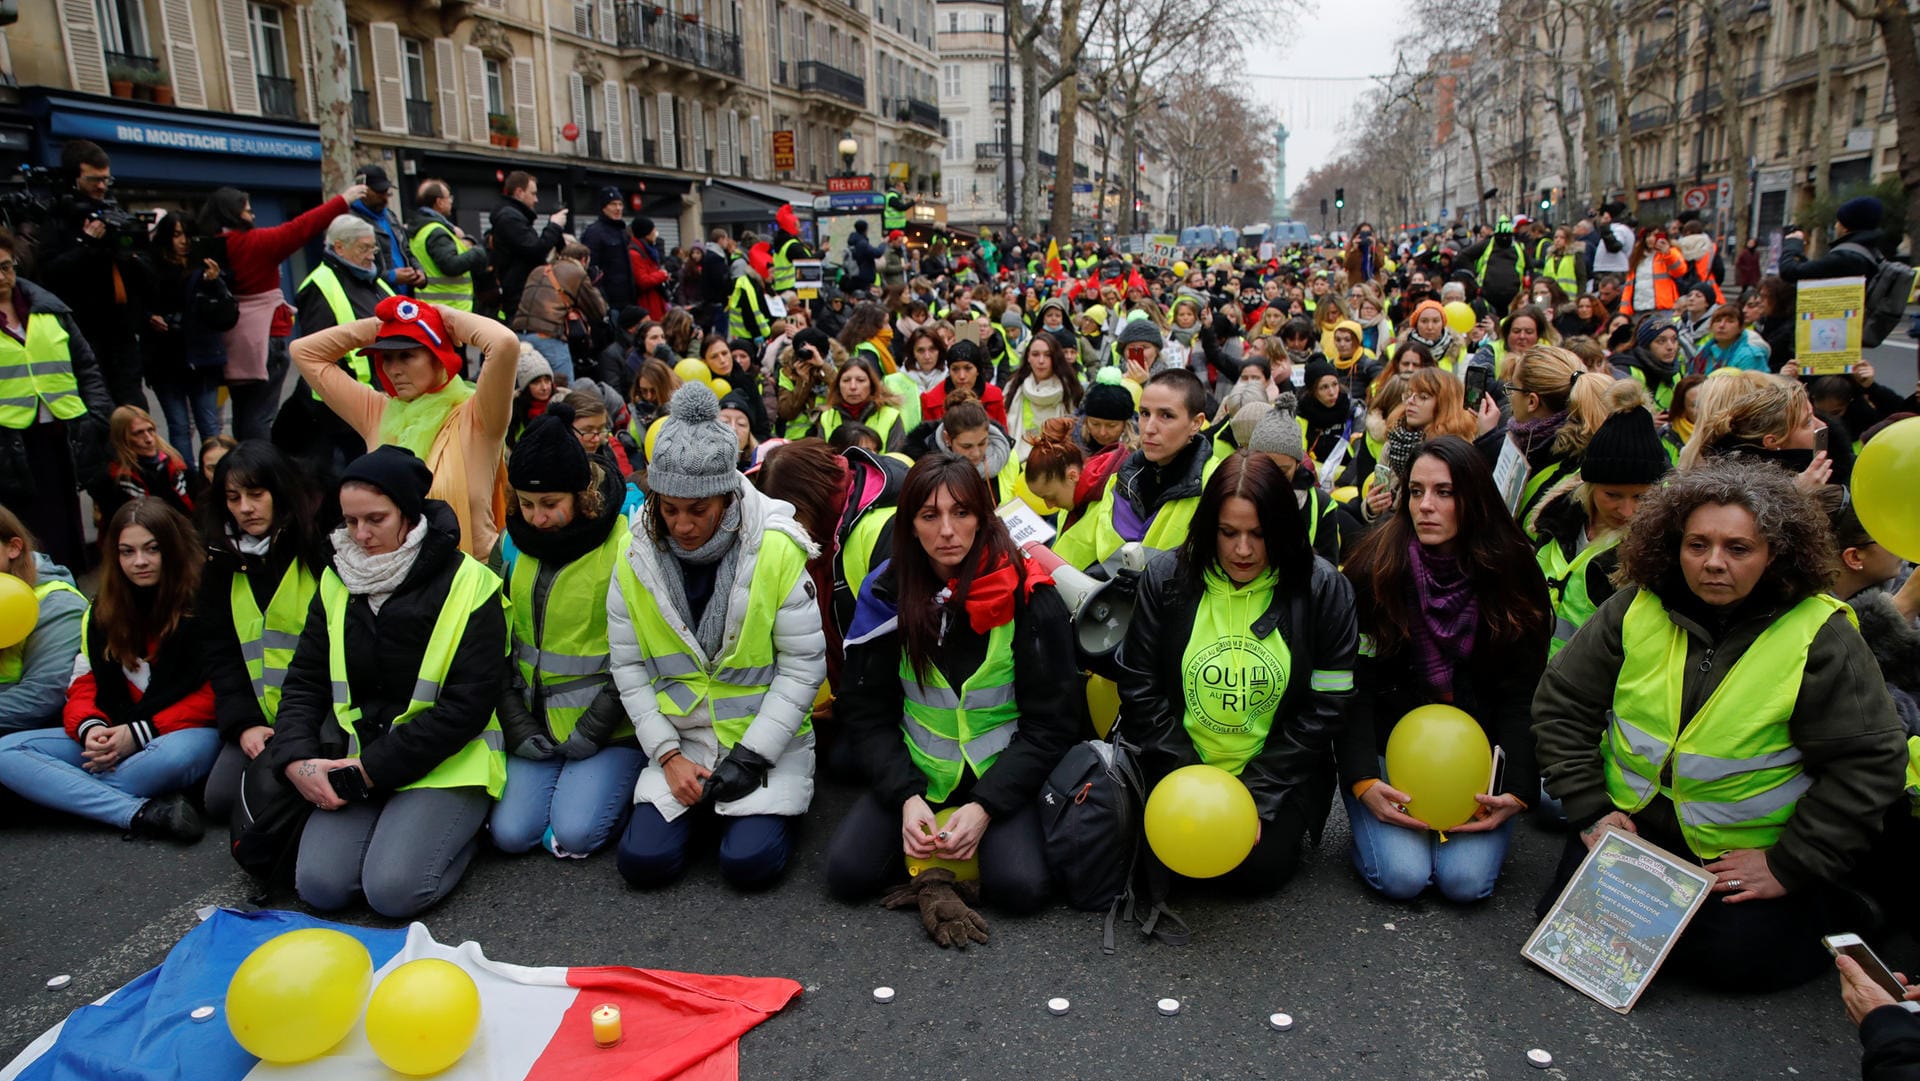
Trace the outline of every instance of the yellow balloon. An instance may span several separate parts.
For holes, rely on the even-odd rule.
[[[1335,503],[1345,503],[1351,501],[1359,496],[1359,487],[1350,485],[1336,488],[1329,494]]]
[[[1144,814],[1146,837],[1155,855],[1173,872],[1189,878],[1212,878],[1226,873],[1238,866],[1253,849],[1260,823],[1251,793],[1238,778],[1217,767],[1199,764],[1176,769],[1160,781],[1148,798]]]
[[[711,377],[708,382],[710,387],[714,392],[717,398],[723,398],[733,391],[733,387],[724,379],[717,377]]]
[[[37,624],[39,605],[32,588],[21,579],[11,574],[0,574],[0,648],[10,647],[25,640]]]
[[[1120,703],[1117,685],[1111,680],[1098,675],[1090,675],[1086,683],[1085,694],[1090,716],[1094,727],[1100,738],[1106,739],[1116,721]]]
[[[1407,814],[1438,830],[1452,829],[1468,821],[1479,806],[1474,796],[1485,792],[1492,770],[1492,752],[1484,731],[1473,717],[1451,705],[1435,704],[1416,708],[1404,716],[1393,729],[1386,750],[1387,782],[1410,797]]]
[[[907,857],[908,875],[915,876],[930,868],[944,868],[953,872],[957,881],[969,881],[977,879],[979,875],[976,848],[976,858],[964,860],[955,860],[936,856],[923,858],[917,857]],[[944,827],[958,808],[946,808],[935,813],[936,825]]]
[[[676,363],[674,370],[675,374],[683,383],[692,382],[708,383],[713,377],[712,372],[704,362],[697,358],[684,358]]]
[[[370,1046],[383,1063],[399,1073],[415,1076],[433,1075],[453,1065],[468,1051],[479,1029],[481,1010],[480,995],[470,974],[447,960],[429,958],[412,961],[397,967],[380,982],[367,1006],[365,1029]]]
[[[1171,268],[1177,277],[1185,278],[1188,272],[1188,264],[1183,261],[1176,261]]]
[[[1470,330],[1478,320],[1472,308],[1464,302],[1452,301],[1442,306],[1447,325],[1457,333],[1463,334]]]
[[[1920,562],[1920,502],[1913,495],[1915,481],[1920,478],[1920,416],[1889,425],[1868,442],[1855,462],[1851,483],[1852,498],[1862,526],[1876,543],[1906,560]]]
[[[373,968],[369,953],[358,940],[337,930],[314,928],[287,932],[260,945],[241,963],[230,982],[226,1002],[226,1019],[236,1041],[248,1052],[265,1061],[286,1064],[304,1062],[326,1053],[352,1030],[367,999]]]

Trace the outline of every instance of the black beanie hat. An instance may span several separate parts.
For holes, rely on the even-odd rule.
[[[796,362],[799,358],[799,347],[810,346],[815,350],[822,361],[832,363],[832,340],[829,335],[815,327],[810,326],[793,335],[793,340],[796,352]]]
[[[424,502],[434,479],[428,467],[408,449],[386,443],[356,459],[341,473],[341,487],[353,481],[376,488],[390,498],[410,525],[422,517]]]
[[[654,231],[655,223],[650,217],[640,216],[632,219],[630,227],[632,235],[638,239],[644,239]]]
[[[1614,413],[1606,419],[1590,441],[1584,453],[1580,470],[1580,478],[1588,484],[1650,484],[1658,482],[1669,470],[1671,463],[1656,430],[1653,414],[1646,409],[1637,407]]]
[[[1316,359],[1309,362],[1305,367],[1304,380],[1304,389],[1307,395],[1311,395],[1321,379],[1327,376],[1338,376],[1339,372],[1335,365],[1324,359]]]
[[[1136,409],[1132,394],[1120,383],[1096,382],[1086,392],[1084,414],[1090,418],[1125,422],[1134,416]]]
[[[508,461],[508,477],[511,487],[518,491],[556,493],[584,491],[591,486],[591,473],[587,455],[572,428],[574,409],[563,401],[552,403],[544,414],[530,423],[514,446]]]

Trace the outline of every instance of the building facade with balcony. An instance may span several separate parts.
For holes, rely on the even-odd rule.
[[[759,184],[766,225],[780,201],[804,202],[839,165],[832,150],[850,129],[862,144],[861,167],[884,174],[883,146],[913,164],[919,176],[938,158],[938,116],[932,93],[931,6],[912,33],[883,30],[891,82],[870,89],[867,75],[878,46],[866,12],[838,0],[350,0],[347,72],[357,159],[385,163],[404,213],[422,179],[443,178],[454,188],[457,219],[472,232],[485,227],[505,173],[524,168],[541,180],[542,208],[568,204],[581,225],[592,219],[598,188],[615,185],[629,194],[629,212],[652,216],[670,245],[703,240],[702,192],[715,183]],[[287,194],[287,213],[313,202],[319,183],[312,34],[306,5],[272,0],[22,0],[18,23],[1,31],[24,117],[13,141],[0,116],[0,149],[19,149],[41,164],[56,161],[64,138],[95,137],[113,154],[123,194],[190,205],[218,183]],[[773,132],[796,131],[797,168],[775,168]],[[182,150],[202,154],[199,172],[156,160]],[[280,220],[274,198],[255,196],[262,223]],[[122,167],[155,158],[152,181]],[[115,100],[130,85],[155,103]],[[764,224],[750,215],[728,220],[735,228]],[[791,40],[761,27],[795,29]]]

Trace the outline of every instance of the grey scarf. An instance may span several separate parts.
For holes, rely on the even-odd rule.
[[[724,638],[729,596],[734,585],[738,562],[738,539],[741,515],[739,502],[735,499],[724,513],[719,527],[712,538],[697,549],[688,550],[681,547],[670,537],[664,538],[664,547],[673,558],[663,563],[661,577],[674,609],[686,624],[695,624],[690,603],[687,598],[682,564],[702,566],[718,563],[711,596],[695,628],[696,639],[709,663],[718,661]]]

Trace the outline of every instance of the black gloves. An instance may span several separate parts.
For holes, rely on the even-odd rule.
[[[744,798],[763,785],[773,764],[743,744],[738,744],[715,768],[705,780],[702,802],[731,802]]]

